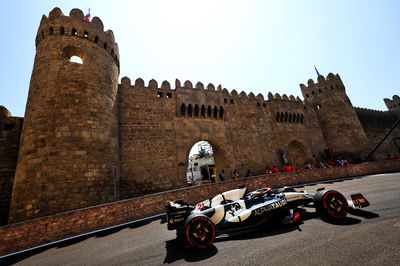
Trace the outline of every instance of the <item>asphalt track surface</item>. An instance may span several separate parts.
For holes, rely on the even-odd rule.
[[[183,265],[187,264],[200,265],[400,265],[400,173],[368,176],[318,185],[301,187],[299,190],[313,191],[322,186],[340,191],[347,197],[355,192],[362,192],[372,205],[351,215],[339,224],[327,223],[321,220],[311,208],[305,220],[296,225],[276,228],[266,228],[244,232],[234,236],[219,237],[214,245],[205,250],[195,250],[182,247],[175,238],[175,232],[167,230],[165,220],[160,218],[142,222],[60,243],[8,257],[0,261],[0,265],[153,265],[170,264]]]

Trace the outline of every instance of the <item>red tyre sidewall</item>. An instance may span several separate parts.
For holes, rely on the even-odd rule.
[[[345,218],[348,212],[348,204],[346,198],[340,193],[334,190],[330,190],[325,193],[324,194],[322,198],[322,206],[325,210],[327,215],[332,218],[336,219],[340,219]],[[343,202],[345,207],[345,211],[344,215],[336,215],[330,211],[327,205],[326,198],[330,195],[331,195],[334,194],[338,197],[340,197],[342,202]]]
[[[190,221],[186,227],[185,232],[186,239],[190,246],[198,248],[206,248],[211,245],[214,241],[215,237],[215,226],[208,218],[200,216],[192,219]],[[210,241],[208,242],[210,243],[205,243],[205,245],[198,246],[194,243],[192,241],[189,236],[189,232],[193,223],[194,222],[199,220],[201,220],[205,222],[211,226],[211,232],[212,236]]]

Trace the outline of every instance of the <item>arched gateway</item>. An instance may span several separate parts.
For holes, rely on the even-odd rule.
[[[289,162],[294,166],[299,166],[303,167],[305,162],[306,161],[312,159],[309,157],[311,157],[304,145],[299,142],[294,140],[295,141],[291,141],[288,145],[288,150]]]
[[[291,159],[296,163],[302,163],[311,154],[319,154],[327,148],[333,148],[335,152],[360,154],[367,137],[347,96],[341,78],[337,75],[329,74],[326,79],[320,74],[316,83],[312,80],[308,80],[308,86],[301,84],[304,101],[297,97],[269,93],[267,99],[262,95],[239,93],[199,82],[195,86],[189,81],[182,83],[176,79],[174,90],[166,80],[160,85],[153,79],[146,84],[140,77],[133,85],[127,76],[118,83],[120,68],[118,47],[112,30],[105,30],[101,19],[95,16],[90,24],[84,20],[84,12],[75,8],[66,16],[56,7],[47,16],[43,16],[36,37],[36,56],[30,84],[28,101],[22,130],[11,202],[9,222],[17,222],[75,209],[185,186],[185,175],[188,164],[188,154],[192,145],[201,139],[211,143],[214,148],[216,174],[223,168],[229,177],[232,171],[237,170],[243,177],[249,168],[255,174],[263,174],[266,166],[271,165],[283,166],[277,151],[288,148]],[[4,134],[8,135],[15,128],[7,116],[1,115],[0,122]],[[10,143],[0,146],[0,150],[7,154]],[[83,62],[77,63],[69,60],[74,56],[79,56]],[[302,141],[296,142],[287,143],[292,139]],[[344,140],[342,136],[352,136]]]
[[[189,181],[193,181],[193,184],[200,184],[210,182],[216,182],[220,181],[218,177],[218,173],[222,170],[230,172],[234,167],[234,161],[230,159],[224,150],[216,145],[204,140],[197,142],[192,146],[190,150],[197,150],[191,157],[190,153],[188,159],[189,166],[188,164],[187,170],[186,177],[192,177]]]
[[[144,81],[138,78],[133,86],[128,78],[122,78],[119,90],[120,134],[120,184],[121,198],[126,198],[186,186],[186,176],[189,151],[196,142],[203,140],[209,142],[214,149],[215,164],[214,173],[218,181],[218,174],[223,168],[229,177],[235,169],[244,177],[249,168],[256,174],[263,174],[266,164],[280,165],[279,157],[275,155],[273,151],[275,144],[273,121],[269,122],[270,113],[262,96],[247,95],[242,92],[239,96],[235,91],[231,93],[209,84],[206,90],[200,82],[194,89],[190,82],[186,81],[183,88],[181,84],[177,79],[175,91],[171,89],[169,83],[164,81],[160,88],[155,80],[151,80],[146,87]],[[304,128],[304,124],[297,124],[298,129]]]

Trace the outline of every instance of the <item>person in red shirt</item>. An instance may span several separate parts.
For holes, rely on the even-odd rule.
[[[283,168],[284,173],[285,172],[289,172],[293,171],[293,169],[291,165],[289,164],[285,164]]]
[[[276,166],[275,165],[272,169],[272,173],[279,173],[280,171],[278,167]]]
[[[272,171],[268,165],[265,170],[265,174],[272,174]]]

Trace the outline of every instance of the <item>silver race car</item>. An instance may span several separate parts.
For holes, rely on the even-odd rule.
[[[325,220],[338,220],[342,219],[347,215],[349,208],[357,209],[369,206],[367,199],[361,194],[357,194],[351,195],[351,200],[347,200],[342,194],[334,190],[326,190],[323,188],[318,189],[315,193],[309,193],[306,191],[295,191],[294,189],[285,187],[277,189],[265,188],[250,192],[242,185],[238,189],[230,190],[217,195],[210,199],[205,200],[193,206],[181,200],[172,201],[166,207],[166,212],[169,230],[177,230],[178,239],[182,239],[189,245],[196,248],[205,248],[212,245],[217,235],[223,234],[258,226],[264,223],[271,222],[276,222],[284,224],[293,223],[300,219],[305,210],[298,208],[304,206],[311,206],[315,207],[318,214]]]

